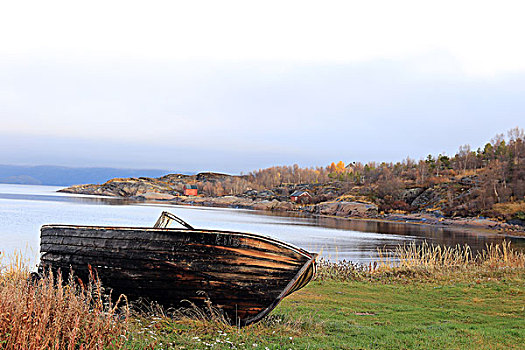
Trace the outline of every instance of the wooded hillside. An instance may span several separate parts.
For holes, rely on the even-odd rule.
[[[75,186],[64,191],[70,192],[134,197],[142,196],[147,199],[166,199],[183,194],[186,184],[197,185],[200,196],[213,197],[232,196],[258,201],[290,202],[290,195],[297,190],[307,191],[311,196],[311,204],[334,201],[358,201],[377,205],[379,212],[392,213],[429,213],[438,216],[456,217],[461,216],[486,216],[508,220],[514,220],[519,224],[525,224],[525,135],[523,129],[517,127],[510,130],[507,135],[499,134],[483,146],[475,149],[468,145],[460,146],[458,152],[452,156],[443,154],[431,155],[417,161],[409,158],[395,163],[384,163],[335,162],[325,167],[302,168],[297,165],[289,166],[276,166],[251,172],[240,176],[212,173],[202,173],[194,175],[171,174],[159,178],[113,179],[102,185],[91,185]]]

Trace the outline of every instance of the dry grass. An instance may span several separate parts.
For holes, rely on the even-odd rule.
[[[291,339],[298,336],[302,336],[321,331],[324,323],[311,316],[299,316],[274,312],[259,322],[242,328],[231,324],[220,309],[215,308],[208,299],[203,308],[189,302],[186,307],[175,309],[166,309],[154,303],[139,303],[133,305],[132,310],[128,345],[130,349],[155,349],[176,348],[189,349],[212,348],[253,348],[254,340],[265,341],[269,339]]]
[[[167,309],[155,302],[146,302],[142,300],[136,301],[131,304],[131,315],[133,319],[138,320],[144,319],[169,320],[182,323],[186,323],[205,324],[207,328],[211,325],[215,328],[231,327],[230,321],[221,309],[214,306],[208,297],[201,308],[189,300],[182,301],[188,305],[178,308],[171,308]]]
[[[473,254],[471,248],[467,245],[458,245],[454,247],[448,247],[424,243],[420,245],[412,244],[398,246],[394,251],[379,250],[380,262],[366,265],[344,261],[334,262],[322,260],[318,263],[318,272],[315,278],[319,280],[338,280],[342,281],[413,275],[420,275],[431,277],[449,274],[455,272],[463,272],[481,271],[487,273],[511,269],[523,271],[525,267],[525,253],[513,250],[510,242],[504,241],[500,244],[491,244],[477,254]]]
[[[62,280],[62,276],[48,272],[37,281],[31,281],[29,271],[20,256],[16,256],[6,265],[2,265],[0,260],[0,349],[111,349],[122,348],[125,340],[127,322],[121,313],[126,311],[126,307],[117,310],[108,298],[104,297],[101,285],[94,279],[87,285],[81,286],[74,282],[71,276],[66,283]]]
[[[492,210],[496,216],[499,216],[507,218],[511,218],[516,215],[520,213],[525,213],[525,201],[516,201],[518,202],[497,203],[493,205]]]
[[[328,280],[346,281],[357,280],[361,280],[371,273],[377,266],[377,264],[373,265],[369,265],[357,264],[346,260],[334,262],[322,258],[317,261],[317,272],[313,279],[321,281]]]
[[[457,245],[454,247],[448,247],[437,245],[431,245],[425,242],[419,246],[413,243],[408,245],[398,246],[391,256],[391,258],[385,258],[385,252],[380,251],[381,260],[378,269],[420,269],[428,271],[438,271],[442,272],[448,270],[453,269],[473,267],[481,267],[490,269],[509,268],[525,268],[525,253],[516,251],[511,248],[511,243],[505,240],[500,244],[494,244],[486,245],[485,249],[474,255],[471,249],[468,245]]]

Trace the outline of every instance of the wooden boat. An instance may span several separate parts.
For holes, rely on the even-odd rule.
[[[72,269],[81,280],[88,279],[90,266],[95,270],[104,286],[112,290],[113,295],[125,294],[129,299],[147,298],[166,306],[179,306],[184,299],[202,305],[207,298],[217,307],[221,308],[232,323],[244,326],[260,320],[278,305],[284,297],[305,286],[314,276],[316,255],[278,240],[256,234],[225,231],[196,229],[170,213],[164,212],[153,228],[59,225],[46,225],[41,228],[41,269],[60,269],[66,273]],[[174,220],[182,224],[186,228],[168,228],[169,223]]]

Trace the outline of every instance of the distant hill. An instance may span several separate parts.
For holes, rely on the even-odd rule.
[[[174,172],[169,170],[149,169],[128,169],[100,167],[86,168],[73,167],[51,166],[26,166],[0,165],[0,183],[19,184],[44,185],[70,186],[72,185],[90,183],[102,183],[110,179],[118,177],[159,177]]]

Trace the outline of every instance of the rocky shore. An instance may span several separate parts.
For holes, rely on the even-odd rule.
[[[271,201],[267,200],[257,201],[242,199],[232,196],[227,196],[218,198],[202,197],[181,197],[167,201],[174,204],[231,208],[237,208],[283,212],[297,212],[309,215],[315,215],[344,218],[349,219],[372,220],[376,221],[430,225],[448,227],[477,229],[510,236],[521,236],[525,237],[525,230],[520,225],[514,225],[486,218],[465,217],[459,218],[447,218],[430,214],[421,213],[407,214],[400,214],[378,213],[377,206],[368,203],[339,201],[333,202],[327,202],[310,205],[295,205],[289,202],[280,202],[276,200]]]
[[[158,202],[185,205],[248,209],[281,212],[293,212],[314,215],[366,220],[371,220],[463,228],[469,228],[512,236],[525,236],[525,227],[487,218],[473,217],[444,217],[439,211],[412,213],[384,213],[379,211],[377,205],[364,201],[346,199],[342,197],[313,204],[300,204],[291,202],[287,196],[279,196],[271,191],[252,191],[247,194],[240,195],[206,196],[188,196],[180,195],[189,176],[185,175],[171,174],[168,182],[164,178],[156,179],[147,178],[113,179],[101,185],[77,185],[60,190],[60,192],[95,195],[123,198],[139,202]],[[420,190],[408,190],[406,196],[412,196],[414,201],[424,201],[427,194]],[[195,176],[214,178],[221,175],[209,173],[205,175],[200,174]]]

